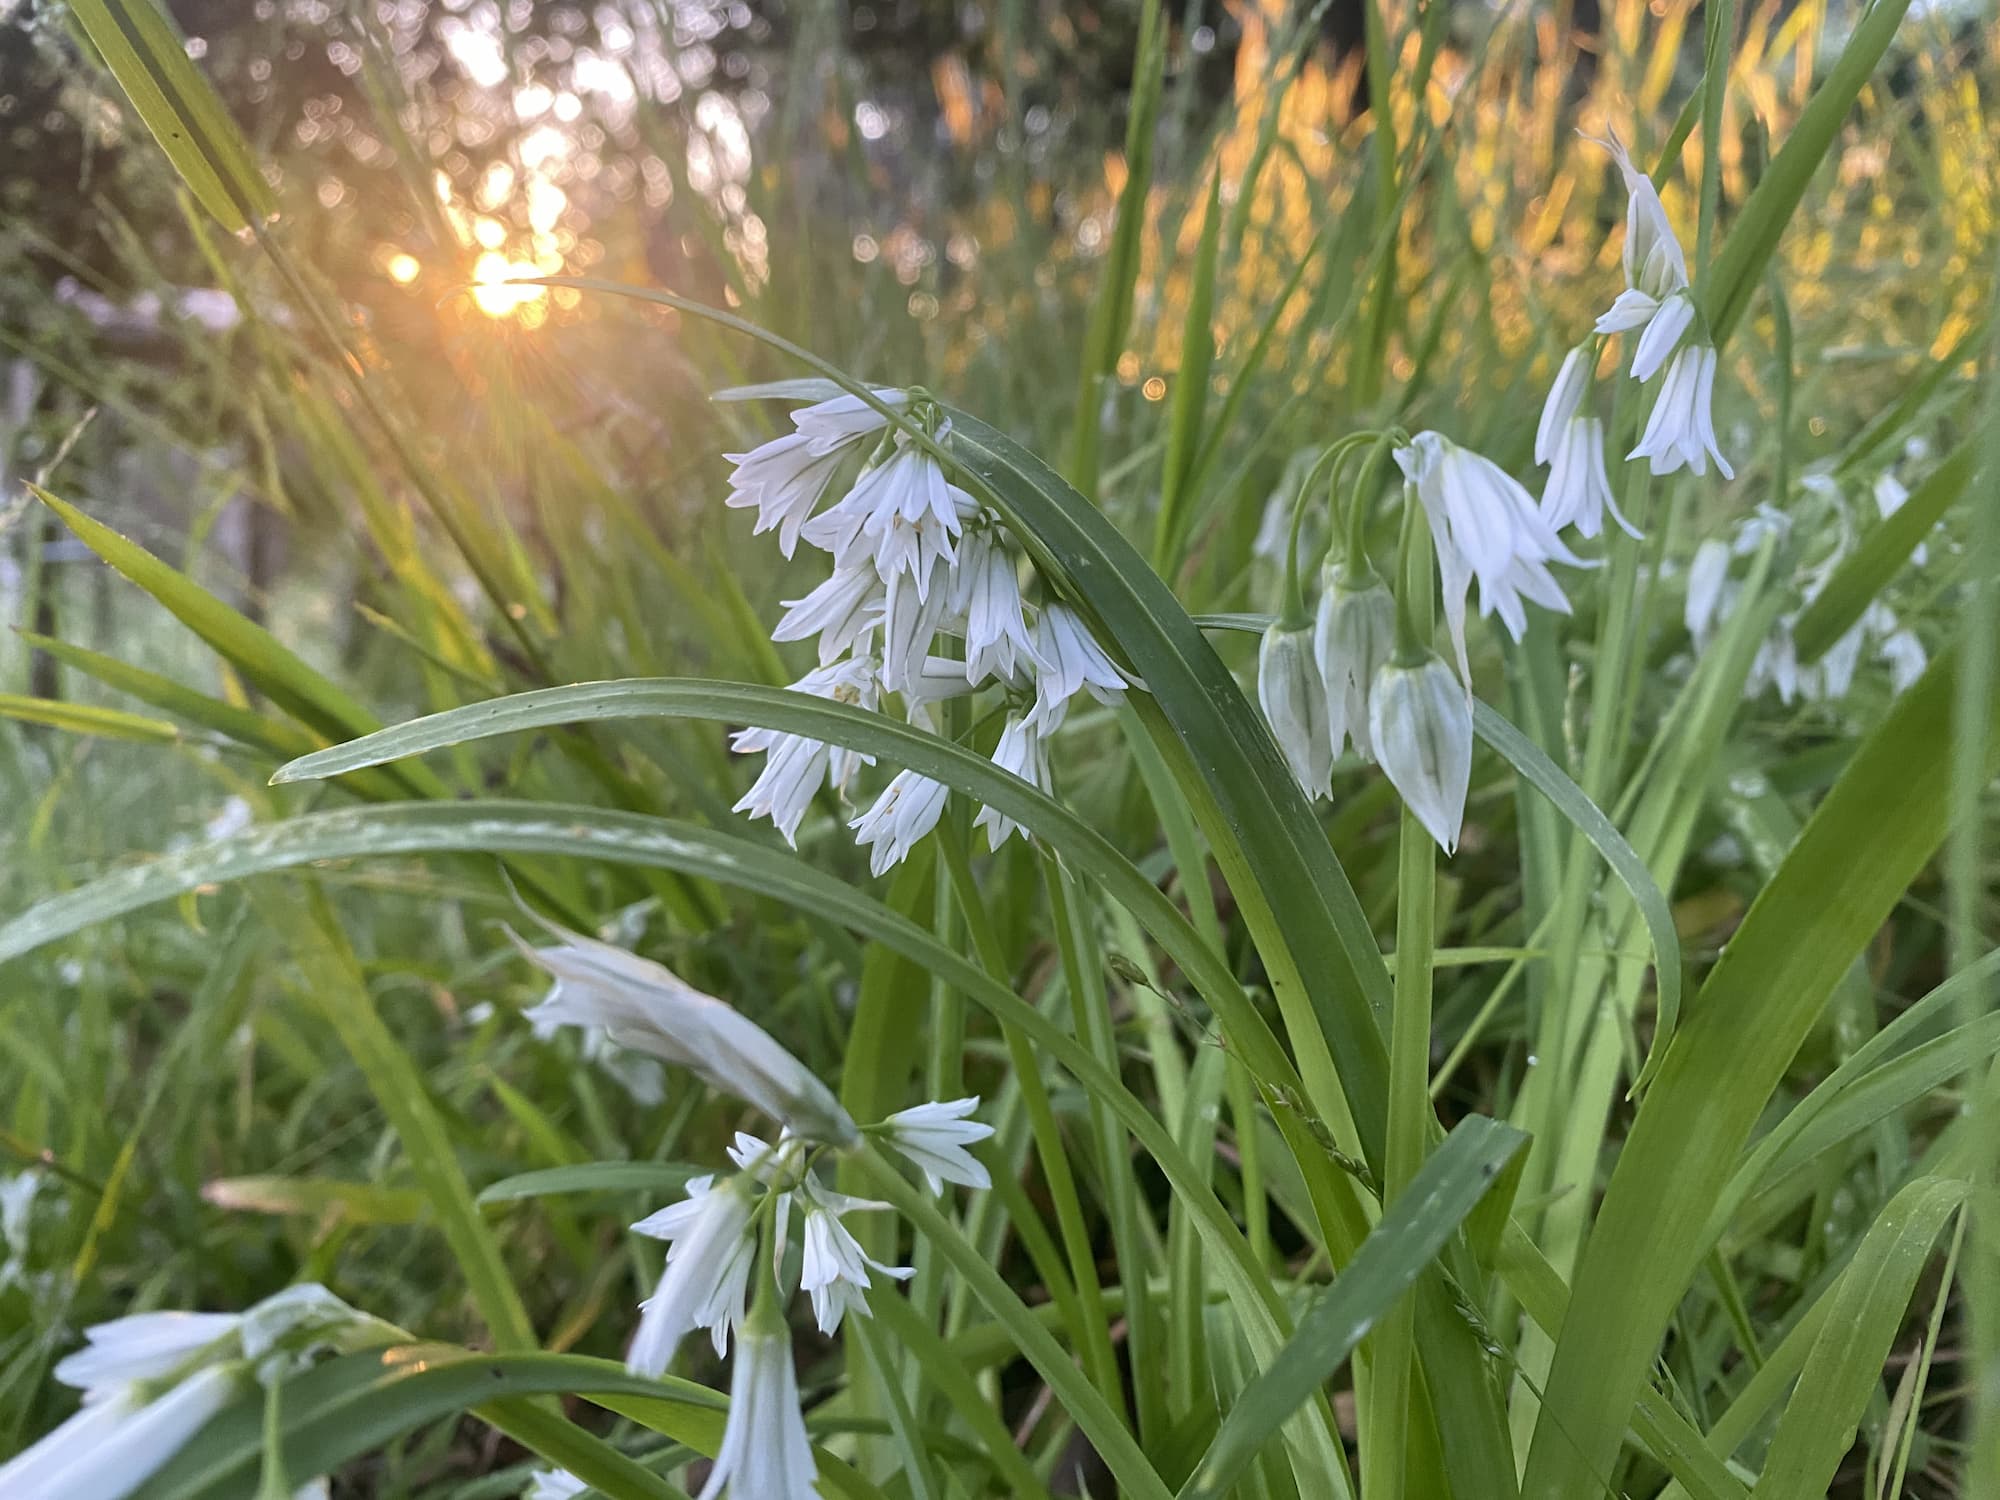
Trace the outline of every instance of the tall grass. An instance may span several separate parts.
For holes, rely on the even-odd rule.
[[[122,578],[30,555],[21,595],[49,631],[7,651],[3,1151],[14,1158],[0,1294],[0,1447],[22,1447],[70,1412],[49,1368],[89,1323],[148,1308],[243,1309],[295,1280],[320,1280],[410,1341],[328,1360],[212,1422],[143,1493],[222,1497],[332,1473],[338,1494],[507,1494],[533,1457],[619,1497],[692,1491],[724,1432],[716,1364],[691,1344],[659,1381],[616,1364],[661,1264],[654,1242],[624,1232],[759,1120],[687,1074],[611,1064],[520,1019],[547,986],[507,937],[540,917],[643,951],[775,1034],[866,1125],[920,1099],[983,1095],[992,1191],[933,1202],[867,1150],[841,1162],[841,1186],[891,1202],[863,1243],[915,1269],[833,1339],[793,1338],[826,1495],[1879,1497],[2000,1492],[1992,854],[2000,386],[1992,380],[1995,34],[1943,8],[1607,3],[1588,51],[1572,8],[1370,8],[1362,47],[1333,54],[1314,7],[1244,6],[1227,100],[1201,97],[1195,6],[1111,6],[1134,50],[1124,121],[1086,99],[1031,151],[1027,101],[1076,37],[1064,7],[992,6],[992,77],[937,70],[939,137],[902,146],[922,183],[892,214],[854,118],[839,18],[803,12],[737,192],[695,190],[688,167],[728,144],[692,103],[640,102],[636,123],[716,284],[661,287],[573,254],[490,318],[459,285],[476,255],[464,202],[417,169],[426,114],[365,17],[342,22],[435,252],[359,323],[314,251],[353,229],[294,157],[275,191],[150,0],[75,3],[80,55],[186,181],[173,252],[230,291],[241,319],[219,337],[169,318],[175,375],[8,337],[44,397],[10,440],[10,529],[67,536]],[[1554,370],[1617,286],[1625,191],[1596,138],[1615,132],[1656,179],[1721,358],[1717,418],[1733,481],[1625,464],[1648,398],[1613,369],[1612,484],[1640,536],[1609,529],[1521,640],[1474,625],[1475,756],[1464,834],[1446,859],[1375,768],[1343,759],[1327,804],[1303,796],[1243,684],[1284,589],[1284,526],[1318,455],[1348,433],[1435,428],[1530,480],[1533,425]],[[810,662],[768,639],[778,605],[819,581],[722,506],[728,452],[785,430],[774,401],[847,390],[932,448],[1138,684],[1116,705],[1071,710],[1048,794],[991,764],[998,715],[951,706],[940,729],[782,690]],[[823,791],[791,849],[731,809],[748,780],[723,731],[751,724],[853,748],[880,763],[852,811]],[[875,879],[841,827],[898,767],[958,794],[907,862]],[[290,565],[245,578],[206,530],[245,494],[291,542]],[[1406,559],[1381,465],[1356,532],[1383,572]],[[167,286],[154,235],[125,234],[114,198],[101,209],[130,286]],[[193,521],[131,503],[130,475],[172,464]],[[870,392],[921,386],[950,412],[946,438]],[[1030,832],[989,853],[970,817],[984,803]],[[29,695],[31,653],[59,663],[59,700]],[[1303,534],[1313,563],[1337,530],[1315,502]],[[607,204],[600,244],[637,234]]]

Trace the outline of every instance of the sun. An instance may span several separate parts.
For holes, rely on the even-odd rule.
[[[520,284],[522,279],[544,274],[533,262],[510,260],[501,252],[489,250],[479,256],[474,266],[472,280],[472,297],[477,308],[489,317],[500,319],[512,316],[531,316],[529,309],[540,310],[548,295],[547,287]]]

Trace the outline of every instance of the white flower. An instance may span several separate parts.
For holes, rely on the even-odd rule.
[[[1469,779],[1473,731],[1469,695],[1447,664],[1434,655],[1414,668],[1391,662],[1379,671],[1370,696],[1370,728],[1378,761],[1408,807],[1447,854],[1454,852],[1462,826]]]
[[[1702,342],[1681,347],[1667,366],[1665,378],[1641,440],[1627,459],[1648,458],[1654,476],[1667,475],[1686,465],[1697,477],[1705,475],[1710,457],[1724,479],[1733,479],[1733,470],[1720,452],[1711,412],[1717,357],[1715,348]]]
[[[724,455],[735,467],[731,477],[731,491],[724,503],[731,508],[756,508],[757,516],[753,536],[777,528],[780,552],[788,559],[793,556],[801,528],[830,487],[845,454],[838,448],[817,448],[804,433],[793,433],[771,440],[744,454]]]
[[[865,652],[871,633],[882,620],[886,605],[883,581],[870,561],[862,560],[848,567],[837,567],[829,577],[802,598],[785,601],[786,611],[772,631],[771,640],[781,643],[819,636],[818,651],[820,663],[827,666],[852,648]]]
[[[32,1231],[33,1206],[41,1185],[42,1175],[39,1169],[30,1168],[17,1173],[0,1176],[0,1242],[9,1251],[4,1264],[0,1264],[0,1289],[20,1280],[25,1272]]]
[[[1803,674],[1798,660],[1792,629],[1795,616],[1785,616],[1776,621],[1771,633],[1761,644],[1752,664],[1745,690],[1745,697],[1755,696],[1767,687],[1776,687],[1782,703],[1788,706],[1800,695]]]
[[[1260,645],[1257,685],[1259,701],[1274,738],[1296,780],[1311,799],[1328,794],[1333,756],[1329,741],[1328,696],[1312,650],[1311,631],[1304,623],[1291,628],[1276,622],[1265,631]]]
[[[1032,784],[1045,793],[1052,792],[1052,777],[1046,742],[1031,720],[1010,711],[991,758],[993,764]],[[975,816],[974,824],[986,830],[990,847],[996,850],[1020,827],[1014,820],[987,805]]]
[[[1322,570],[1322,593],[1315,619],[1314,653],[1327,703],[1329,752],[1337,758],[1349,740],[1363,761],[1375,758],[1368,723],[1368,700],[1375,674],[1394,652],[1396,601],[1372,569],[1350,580],[1346,563],[1330,559]]]
[[[1583,411],[1583,404],[1588,392],[1594,362],[1595,346],[1589,340],[1568,352],[1549,391],[1538,425],[1533,456],[1537,464],[1550,464],[1557,449],[1559,436]]]
[[[900,573],[888,581],[883,620],[882,678],[886,687],[903,692],[927,661],[930,647],[947,612],[950,596],[949,563],[940,557],[933,560],[928,581],[911,572]]]
[[[1928,665],[1927,653],[1920,639],[1913,630],[1903,628],[1893,631],[1882,640],[1877,654],[1879,659],[1889,667],[1892,690],[1898,694],[1905,692],[1921,678]]]
[[[996,676],[1009,681],[1023,663],[1039,669],[1043,666],[1026,622],[1015,562],[997,525],[972,528],[962,539],[953,576],[949,612],[964,622],[965,659],[963,671],[968,682],[977,683]]]
[[[129,1315],[90,1327],[85,1333],[86,1347],[59,1360],[52,1373],[59,1382],[85,1390],[87,1402],[129,1383],[161,1380],[178,1372],[200,1353],[227,1340],[226,1357],[235,1357],[241,1348],[234,1338],[244,1322],[241,1314],[158,1311]]]
[[[829,772],[836,790],[844,792],[857,766],[874,763],[872,756],[794,734],[754,727],[734,734],[730,744],[737,753],[766,753],[765,770],[733,810],[771,818],[788,843],[796,847],[795,831]],[[814,670],[789,686],[789,690],[869,710],[876,709],[880,691],[872,657],[844,659]]]
[[[1688,286],[1685,258],[1655,186],[1647,175],[1637,170],[1615,133],[1607,140],[1597,142],[1612,154],[1628,192],[1627,231],[1621,258],[1628,288],[1597,322],[1598,333],[1618,333],[1644,326],[1667,298]]]
[[[1732,548],[1720,539],[1710,538],[1699,545],[1688,569],[1684,607],[1684,624],[1697,649],[1705,649],[1715,624],[1727,615],[1733,593],[1727,584]]]
[[[870,872],[877,877],[906,858],[916,844],[933,830],[947,801],[948,788],[943,784],[906,769],[895,776],[872,806],[850,824],[858,845],[870,848]]]
[[[952,540],[962,528],[964,515],[972,506],[971,498],[946,481],[942,467],[927,449],[901,440],[885,460],[864,472],[846,496],[801,528],[804,540],[834,555],[837,565],[848,565],[862,539],[869,538],[871,547],[895,520],[911,526],[928,521],[941,532],[931,543],[949,556]]]
[[[1631,375],[1642,383],[1649,381],[1678,346],[1696,316],[1691,294],[1683,289],[1664,300],[1640,335],[1633,353]]]
[[[843,394],[793,412],[791,419],[796,429],[820,451],[830,451],[888,426],[888,419],[856,395]],[[908,401],[907,393],[897,389],[877,388],[872,393],[882,404],[901,409]]]
[[[1052,603],[1044,607],[1034,629],[1033,642],[1040,664],[1036,685],[1036,700],[1030,719],[1043,734],[1053,733],[1065,719],[1069,700],[1079,691],[1087,690],[1098,702],[1112,706],[1121,700],[1129,680],[1093,637],[1083,620],[1068,604]]]
[[[980,1103],[976,1096],[945,1102],[930,1102],[897,1112],[886,1119],[878,1129],[886,1145],[920,1169],[934,1195],[941,1194],[946,1181],[977,1189],[990,1188],[990,1173],[964,1148],[993,1135],[993,1127],[968,1118]]]
[[[204,1367],[155,1399],[147,1400],[138,1384],[127,1382],[113,1388],[0,1468],[0,1494],[10,1498],[73,1497],[77,1500],[120,1500],[136,1491],[233,1400],[247,1381],[247,1367],[240,1360]]]
[[[1600,533],[1606,512],[1634,539],[1641,535],[1617,507],[1605,467],[1603,422],[1595,417],[1577,417],[1563,428],[1551,453],[1550,474],[1540,502],[1541,513],[1553,530],[1573,524],[1581,536],[1592,539]]]
[[[707,1482],[696,1500],[713,1500],[726,1494],[730,1500],[821,1500],[810,1442],[804,1423],[788,1339],[782,1331],[746,1330],[736,1358],[723,1437]]]
[[[378,1343],[397,1336],[396,1330],[355,1309],[317,1283],[298,1283],[256,1304],[242,1316],[239,1330],[243,1355],[256,1366],[260,1379],[288,1378],[308,1367],[316,1353],[329,1349],[351,1349],[363,1343]]]
[[[1549,561],[1584,566],[1559,539],[1527,491],[1493,462],[1427,430],[1393,453],[1396,461],[1416,489],[1430,522],[1443,576],[1442,600],[1464,672],[1463,598],[1469,577],[1479,580],[1481,616],[1498,613],[1515,640],[1521,640],[1526,624],[1524,598],[1565,614],[1569,603],[1546,566]]]
[[[523,1491],[522,1500],[571,1500],[588,1488],[585,1482],[563,1470],[541,1470],[532,1475],[527,1489]]]
[[[1883,470],[1875,480],[1871,490],[1880,518],[1886,520],[1899,511],[1908,500],[1911,493],[1892,470]],[[1926,566],[1928,561],[1928,545],[1920,541],[1911,551],[1911,561],[1919,568]]]
[[[621,1045],[684,1068],[714,1088],[743,1100],[805,1139],[846,1146],[858,1139],[855,1124],[824,1084],[764,1030],[724,1002],[693,988],[667,969],[617,947],[556,929],[564,939],[559,945],[525,950],[533,961],[560,981],[548,998],[528,1015],[573,1025],[602,1027]]]
[[[725,1353],[730,1332],[742,1325],[749,1275],[755,1258],[756,1238],[749,1232],[753,1204],[744,1178],[732,1177],[717,1186],[712,1175],[689,1180],[686,1198],[631,1225],[633,1232],[670,1242],[665,1269],[651,1297],[641,1304],[641,1319],[626,1360],[633,1373],[656,1377],[664,1372],[682,1338],[695,1328],[709,1329],[717,1356]]]
[[[890,1209],[887,1203],[853,1197],[826,1189],[808,1174],[802,1182],[798,1193],[804,1204],[803,1251],[800,1286],[809,1294],[820,1333],[830,1336],[836,1332],[845,1312],[850,1308],[864,1316],[869,1312],[862,1293],[872,1286],[871,1269],[899,1282],[914,1276],[913,1268],[889,1266],[869,1256],[839,1218],[847,1212]]]

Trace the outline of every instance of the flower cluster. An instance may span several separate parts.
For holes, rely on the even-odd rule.
[[[1047,740],[1060,728],[1077,693],[1115,704],[1132,682],[1098,643],[1080,613],[1059,601],[1032,604],[1022,589],[1023,562],[999,516],[950,479],[939,453],[950,451],[951,423],[920,393],[883,389],[873,396],[908,422],[908,431],[856,395],[839,395],[792,413],[793,431],[735,456],[728,506],[756,510],[755,535],[774,530],[787,559],[801,540],[831,556],[830,576],[787,607],[772,633],[774,642],[816,641],[819,666],[791,685],[794,691],[872,711],[897,696],[911,722],[930,730],[930,706],[995,684],[1007,695],[1006,723],[991,758],[999,767],[1047,792],[1051,785]],[[735,810],[768,819],[791,844],[813,800],[825,786],[845,800],[856,772],[873,758],[804,736],[751,727],[732,738],[732,749],[765,755],[764,768]],[[900,862],[935,826],[947,802],[947,788],[932,779],[904,770],[849,824],[878,875]],[[1014,821],[985,808],[977,819],[996,848],[1017,829]],[[941,636],[958,642],[958,655],[936,654]]]
[[[819,1494],[781,1308],[791,1294],[805,1293],[820,1333],[832,1336],[848,1314],[866,1316],[877,1278],[900,1282],[913,1272],[873,1257],[845,1221],[851,1214],[887,1211],[891,1205],[834,1191],[818,1172],[826,1157],[871,1142],[916,1169],[936,1194],[949,1182],[980,1189],[990,1186],[989,1173],[967,1148],[991,1136],[991,1128],[972,1119],[976,1098],[923,1104],[860,1127],[825,1086],[774,1038],[722,1001],[698,991],[663,966],[578,934],[559,932],[560,941],[527,954],[557,981],[546,999],[528,1014],[535,1022],[600,1030],[624,1047],[659,1058],[754,1106],[780,1127],[774,1139],[739,1131],[727,1153],[733,1172],[701,1174],[687,1182],[684,1197],[635,1222],[633,1232],[667,1245],[664,1270],[642,1310],[626,1361],[635,1374],[660,1376],[688,1334],[705,1330],[718,1357],[734,1352],[731,1402],[720,1451],[701,1496],[764,1500],[806,1500]],[[560,1498],[569,1476],[543,1475],[538,1493]]]
[[[92,1500],[120,1500],[138,1490],[209,1422],[255,1382],[271,1385],[303,1369],[321,1352],[348,1352],[397,1340],[400,1332],[353,1309],[318,1285],[300,1283],[238,1314],[161,1311],[132,1314],[86,1330],[86,1346],[57,1362],[55,1379],[84,1393],[79,1412],[0,1467],[0,1496],[88,1496]],[[317,1479],[297,1491],[297,1500],[326,1494]]]
[[[1664,378],[1641,439],[1627,458],[1646,458],[1655,476],[1670,474],[1684,466],[1697,476],[1705,476],[1710,460],[1725,480],[1734,474],[1720,450],[1711,415],[1718,355],[1695,306],[1682,250],[1652,179],[1638,170],[1615,135],[1601,144],[1611,153],[1628,193],[1627,226],[1623,254],[1626,288],[1595,323],[1598,335],[1637,333],[1631,368],[1632,377],[1646,384],[1664,369]]]

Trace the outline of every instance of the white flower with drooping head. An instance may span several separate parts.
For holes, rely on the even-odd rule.
[[[1454,853],[1461,832],[1469,783],[1473,731],[1469,694],[1444,660],[1432,655],[1419,665],[1406,666],[1391,662],[1380,670],[1370,696],[1370,727],[1378,762],[1408,807],[1447,854]]]
[[[1052,776],[1046,742],[1031,720],[1011,711],[991,757],[993,764],[1032,784],[1045,793],[1053,791]],[[975,826],[986,829],[990,847],[996,851],[1019,827],[1018,823],[989,806],[984,806],[974,819]]]
[[[1364,762],[1375,759],[1368,722],[1368,701],[1375,675],[1394,653],[1395,600],[1379,576],[1369,569],[1351,576],[1346,563],[1330,558],[1322,569],[1322,593],[1315,617],[1314,654],[1327,702],[1329,753],[1338,758],[1349,741]]]
[[[837,792],[844,793],[857,767],[875,763],[870,755],[793,734],[755,727],[734,734],[730,747],[737,753],[766,753],[764,772],[732,810],[768,817],[794,848],[796,829],[828,774]],[[789,690],[864,709],[875,710],[879,701],[879,683],[872,657],[843,659],[814,670],[789,686]]]
[[[1696,313],[1691,293],[1683,289],[1667,298],[1640,334],[1633,352],[1631,371],[1632,377],[1644,383],[1650,381],[1680,344],[1695,319]]]
[[[1628,454],[1628,459],[1648,458],[1654,476],[1668,475],[1685,465],[1696,477],[1705,476],[1710,458],[1724,479],[1733,479],[1733,470],[1721,453],[1712,418],[1713,389],[1717,366],[1717,350],[1705,343],[1689,343],[1680,348],[1668,363],[1665,378],[1639,444]]]
[[[1927,652],[1921,640],[1913,630],[1906,627],[1893,630],[1882,639],[1876,657],[1889,668],[1892,691],[1899,695],[1909,689],[1922,677],[1928,666]]]
[[[1080,615],[1067,604],[1052,603],[1043,607],[1032,637],[1040,663],[1036,684],[1036,701],[1030,719],[1043,734],[1053,733],[1065,719],[1069,702],[1078,691],[1087,691],[1098,701],[1108,706],[1118,704],[1129,683],[1126,675],[1096,641]]]
[[[1705,649],[1718,622],[1726,617],[1733,606],[1735,590],[1728,578],[1731,556],[1730,544],[1711,537],[1699,545],[1688,569],[1684,606],[1684,624],[1697,650]]]
[[[1016,564],[996,523],[970,528],[961,539],[948,613],[962,621],[965,646],[964,676],[969,683],[980,683],[993,676],[1009,681],[1023,665],[1039,670],[1043,665],[1026,621]]]
[[[681,1340],[696,1328],[708,1329],[718,1357],[725,1353],[731,1332],[741,1327],[757,1241],[751,1227],[753,1203],[747,1178],[730,1176],[718,1185],[712,1174],[689,1180],[686,1198],[631,1225],[633,1232],[670,1243],[665,1269],[651,1297],[642,1303],[640,1324],[626,1357],[632,1372],[655,1378],[664,1372]]]
[[[244,1320],[239,1314],[154,1311],[118,1318],[85,1330],[86,1346],[59,1361],[52,1372],[59,1382],[84,1390],[86,1401],[98,1399],[130,1382],[156,1381],[173,1374],[202,1351],[229,1341],[227,1349],[232,1356],[241,1349],[235,1340]]]
[[[856,835],[856,844],[870,849],[870,872],[878,877],[905,859],[918,842],[935,828],[949,794],[946,785],[906,769],[897,774],[870,808],[850,824]]]
[[[779,550],[786,559],[793,557],[801,528],[824,497],[845,455],[839,448],[819,449],[804,433],[793,433],[771,440],[746,453],[724,455],[735,466],[725,504],[731,508],[756,508],[757,516],[752,535],[777,529]]]
[[[772,641],[782,643],[817,637],[820,664],[829,665],[851,649],[865,651],[876,627],[881,624],[887,606],[885,585],[870,561],[865,558],[848,567],[837,567],[829,577],[801,598],[785,601],[786,611],[772,631]]]
[[[709,1477],[696,1500],[713,1500],[726,1495],[729,1500],[821,1500],[809,1436],[804,1423],[788,1337],[782,1327],[746,1329],[736,1357],[724,1434]]]
[[[617,1043],[684,1068],[712,1087],[747,1102],[804,1139],[845,1147],[859,1139],[855,1123],[824,1084],[768,1033],[727,1004],[692,987],[665,967],[608,944],[554,927],[563,942],[524,953],[560,983],[530,1015],[564,1024],[603,1027]]]
[[[857,395],[841,394],[795,411],[791,418],[795,428],[820,451],[830,451],[880,431],[889,424],[886,418]],[[871,393],[885,405],[900,410],[909,400],[908,392],[891,388],[876,388]]]
[[[824,1187],[809,1174],[801,1182],[798,1193],[803,1205],[803,1255],[799,1285],[809,1294],[820,1333],[832,1337],[848,1310],[869,1315],[864,1293],[872,1286],[871,1270],[900,1282],[914,1276],[914,1268],[889,1266],[869,1256],[840,1219],[846,1212],[890,1210],[891,1204],[844,1195]]]
[[[1333,755],[1330,745],[1328,695],[1312,650],[1311,629],[1304,622],[1290,628],[1279,622],[1266,629],[1260,645],[1257,684],[1259,702],[1273,736],[1291,772],[1309,798],[1324,798],[1329,792]]]
[[[134,1384],[119,1385],[0,1468],[0,1495],[27,1497],[86,1497],[90,1500],[122,1500],[136,1491],[232,1402],[249,1382],[248,1366],[239,1361],[206,1366],[150,1401]]]
[[[1565,427],[1550,461],[1550,472],[1540,504],[1543,516],[1554,529],[1573,525],[1581,536],[1592,539],[1600,533],[1606,513],[1629,535],[1637,539],[1641,534],[1618,509],[1606,469],[1604,455],[1604,426],[1596,417],[1579,417]]]
[[[1598,320],[1595,331],[1604,334],[1621,333],[1645,326],[1668,298],[1689,285],[1684,256],[1659,195],[1650,178],[1638,170],[1614,132],[1608,139],[1596,142],[1611,153],[1628,193],[1627,230],[1621,258],[1628,288]]]
[[[805,541],[832,554],[837,566],[852,566],[860,551],[884,550],[891,556],[917,550],[920,536],[933,554],[950,557],[953,543],[973,502],[946,479],[941,466],[926,449],[900,439],[897,447],[884,461],[863,473],[846,496],[804,525],[800,533]],[[887,579],[891,568],[877,568]]]
[[[1538,424],[1533,455],[1537,464],[1550,464],[1565,429],[1580,416],[1586,415],[1585,402],[1588,394],[1595,355],[1595,343],[1588,340],[1568,352],[1549,391]]]
[[[1464,593],[1471,578],[1479,582],[1481,616],[1499,615],[1516,641],[1526,630],[1525,599],[1560,613],[1569,613],[1568,601],[1546,565],[1551,562],[1585,566],[1559,539],[1525,488],[1488,459],[1431,431],[1424,431],[1393,455],[1424,507],[1439,556],[1442,579],[1441,600],[1465,677]]]
[[[539,1470],[531,1475],[529,1485],[523,1492],[521,1500],[572,1500],[588,1488],[585,1482],[564,1470]]]
[[[947,615],[951,596],[950,563],[941,558],[932,561],[928,582],[911,572],[900,573],[888,581],[883,617],[884,637],[881,659],[881,673],[884,686],[893,691],[904,691],[926,664],[932,644]]]
[[[993,1128],[969,1117],[979,1104],[977,1096],[942,1102],[933,1101],[894,1113],[871,1131],[882,1136],[883,1143],[920,1170],[934,1195],[941,1195],[946,1181],[977,1189],[988,1189],[992,1183],[988,1171],[965,1147],[991,1137]]]

